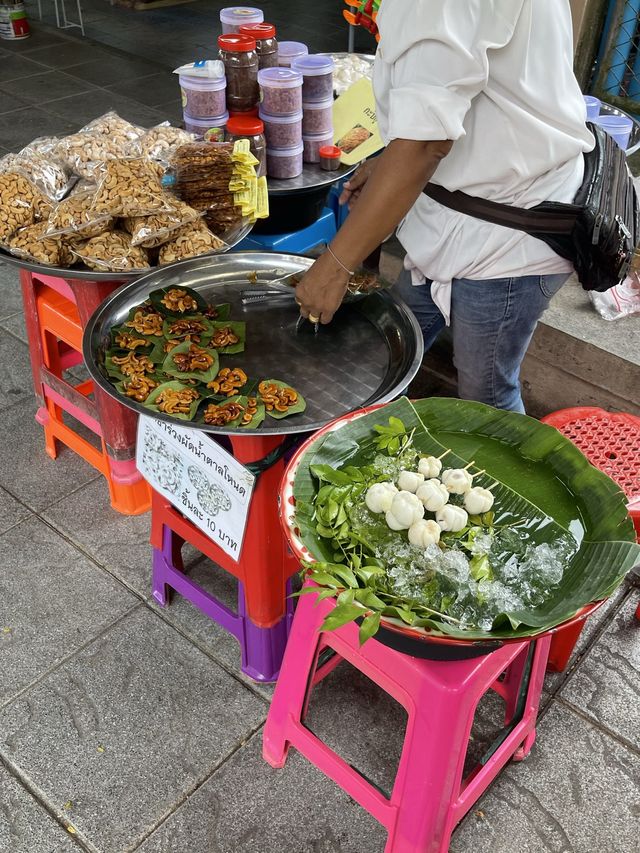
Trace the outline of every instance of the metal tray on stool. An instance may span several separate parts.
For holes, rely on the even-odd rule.
[[[299,313],[292,289],[284,287],[292,298],[242,306],[240,293],[253,285],[260,287],[281,276],[311,266],[312,260],[301,256],[270,253],[235,253],[188,260],[143,276],[115,291],[97,310],[86,328],[83,348],[86,365],[95,382],[124,405],[140,413],[209,433],[228,434],[292,434],[316,430],[333,419],[363,406],[387,402],[402,393],[420,368],[423,352],[422,333],[414,316],[407,307],[388,292],[375,292],[362,301],[342,306],[331,324],[321,327],[315,336],[312,324],[305,324],[298,334],[295,329]],[[145,300],[152,290],[173,286],[187,286],[197,291],[209,302],[232,303],[232,319],[247,322],[247,341],[245,353],[222,357],[222,365],[241,367],[249,377],[281,379],[296,388],[306,398],[307,408],[304,413],[277,421],[269,418],[256,430],[218,428],[200,423],[178,421],[170,416],[150,411],[140,404],[119,394],[108,379],[104,364],[110,329],[124,321],[130,309]]]

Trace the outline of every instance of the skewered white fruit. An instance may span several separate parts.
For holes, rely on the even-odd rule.
[[[422,519],[414,523],[408,530],[408,537],[411,544],[422,548],[426,548],[430,545],[435,544],[439,541],[441,531],[440,527],[435,521]]]
[[[441,460],[433,456],[421,457],[418,464],[418,472],[422,474],[425,479],[437,478],[440,474],[442,469],[442,464]]]
[[[464,505],[469,514],[474,515],[481,515],[491,510],[494,502],[494,496],[490,490],[482,487],[473,487],[465,496],[464,501]]]
[[[390,509],[394,496],[399,492],[394,484],[390,482],[382,482],[376,483],[369,487],[365,496],[365,502],[367,507],[371,512],[376,513],[386,512]]]
[[[473,482],[473,476],[465,469],[446,469],[442,474],[442,481],[449,493],[461,495],[466,493],[471,489]]]
[[[402,470],[398,476],[397,485],[400,490],[415,493],[419,487],[424,482],[424,478],[423,474],[406,470]]]
[[[459,532],[467,525],[468,519],[468,514],[463,508],[449,503],[436,513],[436,520],[442,531],[453,532]]]
[[[417,490],[416,495],[428,511],[432,512],[436,512],[446,505],[449,500],[449,493],[445,485],[441,483],[438,479],[432,478],[423,483]]]
[[[417,521],[421,520],[424,515],[424,507],[420,500],[413,494],[407,491],[400,491],[393,498],[390,510],[386,514],[385,518],[388,525],[392,530],[407,530]]]

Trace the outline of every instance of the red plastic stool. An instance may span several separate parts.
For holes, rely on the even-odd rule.
[[[73,384],[64,373],[71,367],[82,362],[82,343],[83,331],[76,305],[69,297],[39,282],[32,292],[35,302],[35,319],[39,335],[38,360],[34,360],[32,350],[32,366],[38,370],[40,406],[35,419],[44,427],[46,452],[54,459],[58,456],[57,442],[61,442],[78,454],[101,473],[107,481],[112,507],[125,514],[138,514],[148,510],[151,502],[149,485],[138,475],[116,477],[104,438],[102,423],[94,399],[95,389],[92,380]],[[64,413],[68,414],[99,437],[100,449],[64,421]]]
[[[374,638],[359,647],[358,626],[351,623],[332,632],[319,633],[320,625],[336,603],[326,600],[318,604],[314,595],[304,595],[298,603],[280,674],[264,730],[263,756],[274,767],[283,768],[290,745],[297,749],[386,827],[389,833],[385,853],[446,853],[453,829],[509,760],[525,758],[534,743],[536,721],[550,642],[549,635],[530,641],[508,643],[479,657],[450,661],[423,659],[395,650]],[[408,721],[400,763],[391,795],[388,797],[323,742],[303,723],[313,687],[344,659],[375,682],[407,710]],[[464,767],[474,716],[480,700],[491,689],[505,701],[505,728],[477,765],[463,779]],[[414,640],[420,646],[430,645]]]
[[[542,422],[555,427],[578,447],[593,465],[613,479],[628,498],[628,508],[640,542],[640,418],[624,413],[612,413],[596,407],[574,407],[557,411],[543,418]],[[584,621],[562,629],[555,634],[551,644],[548,668],[552,671],[561,671],[565,669],[577,641],[584,626]],[[635,614],[640,619],[640,604]]]

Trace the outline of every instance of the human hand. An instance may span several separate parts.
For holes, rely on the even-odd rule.
[[[296,288],[296,300],[300,307],[300,314],[312,322],[330,323],[346,292],[349,279],[349,275],[335,260],[329,252],[325,252],[310,268]]]
[[[366,161],[358,168],[353,176],[344,184],[344,188],[339,200],[339,204],[342,205],[348,204],[350,210],[358,199],[365,185],[371,176],[376,165],[374,158]]]

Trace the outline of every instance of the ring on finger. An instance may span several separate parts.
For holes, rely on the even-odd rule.
[[[320,318],[312,314],[309,314],[308,319],[311,323],[318,323]]]

